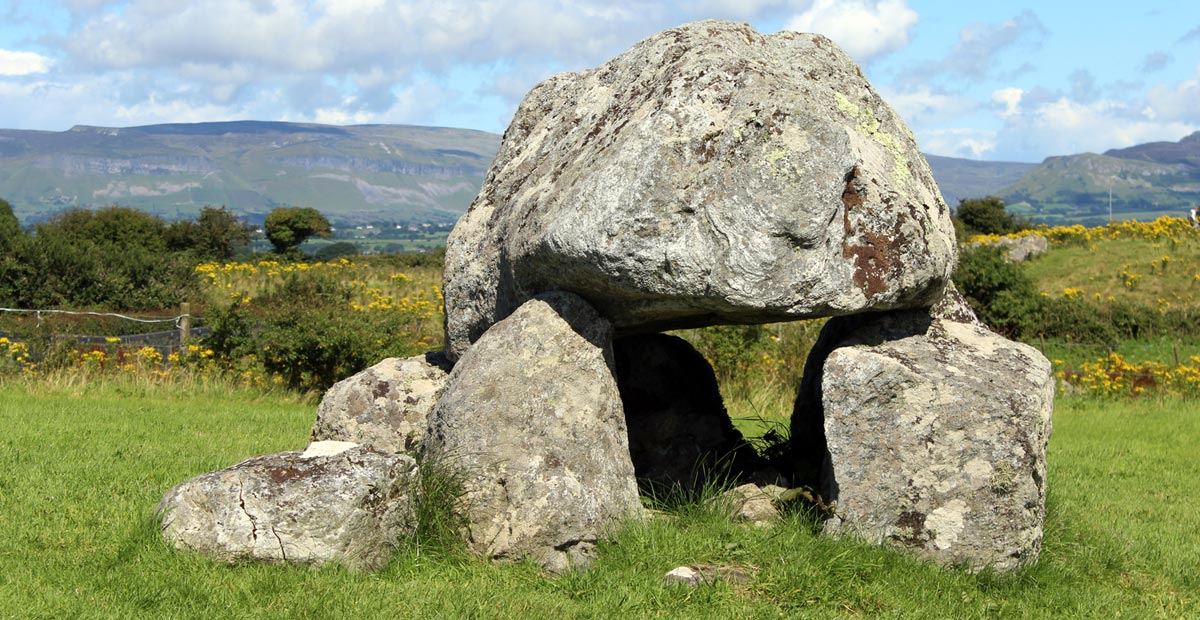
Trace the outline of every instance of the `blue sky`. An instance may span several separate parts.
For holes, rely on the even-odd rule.
[[[656,31],[699,18],[746,20],[763,33],[787,29],[821,32],[837,41],[859,61],[869,79],[909,124],[925,152],[989,160],[1038,161],[1052,155],[1105,150],[1153,140],[1176,140],[1200,128],[1200,2],[1157,1],[962,2],[913,0],[698,0],[690,3],[637,0],[524,0],[471,2],[445,0],[0,0],[0,127],[60,131],[77,124],[110,126],[245,119],[350,123],[400,123],[463,127],[502,132],[524,92],[554,72],[594,67]]]

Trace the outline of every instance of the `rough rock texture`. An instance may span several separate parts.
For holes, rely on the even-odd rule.
[[[671,570],[664,576],[664,585],[682,585],[690,587],[698,587],[704,585],[710,585],[718,581],[724,581],[732,584],[741,585],[750,584],[759,571],[756,567],[718,566],[703,564],[681,566]]]
[[[317,410],[317,418],[311,436],[313,441],[333,440],[348,441],[371,445],[380,450],[396,453],[412,452],[418,448],[425,435],[429,414],[445,387],[451,365],[441,353],[432,353],[408,358],[389,358],[333,385],[325,394]]]
[[[318,442],[304,452],[294,451],[255,457],[225,469],[198,476],[171,489],[156,508],[164,537],[177,548],[199,551],[225,561],[251,559],[305,563],[337,562],[364,571],[383,567],[391,557],[397,541],[415,530],[412,496],[418,467],[409,456],[384,453],[370,447],[340,442]]]
[[[826,502],[835,502],[835,515],[825,524],[826,533],[849,533],[869,540],[889,542],[941,563],[1006,571],[1036,560],[1040,551],[1045,501],[1045,450],[1050,431],[1054,388],[1049,361],[1032,347],[1006,340],[980,324],[953,287],[932,311],[910,311],[832,319],[810,356],[793,420],[794,447],[803,464],[819,462],[820,490]]]
[[[531,300],[487,332],[455,366],[443,396],[431,415],[426,450],[431,458],[461,472],[464,477],[467,511],[471,521],[468,544],[478,554],[498,558],[531,557],[553,571],[586,562],[593,543],[624,519],[641,513],[620,398],[612,366],[611,325],[583,300],[568,293],[551,293]]]
[[[624,336],[614,342],[617,381],[628,427],[631,458],[639,480],[654,485],[702,485],[712,478],[741,478],[765,466],[755,451],[734,427],[724,406],[713,370],[705,358],[682,338],[664,334]]]
[[[445,274],[447,353],[454,360],[493,323],[536,294],[553,289],[570,290],[588,299],[622,334],[719,323],[756,323],[906,307],[927,307],[950,275],[956,252],[949,211],[910,132],[864,78],[854,61],[826,37],[785,31],[765,37],[744,24],[706,20],[658,33],[596,69],[556,75],[534,88],[519,106],[481,192],[448,239]]]
[[[1023,262],[1031,258],[1039,256],[1047,252],[1049,245],[1048,239],[1040,235],[1026,235],[1014,238],[1003,237],[991,242],[978,241],[971,245],[993,244],[1007,249],[1005,256],[1008,261],[1016,263]]]
[[[751,483],[738,486],[723,493],[718,497],[717,501],[728,505],[732,516],[737,520],[747,522],[757,527],[767,527],[772,525],[780,519],[781,514],[777,506],[786,492],[785,488],[774,485],[761,486]]]

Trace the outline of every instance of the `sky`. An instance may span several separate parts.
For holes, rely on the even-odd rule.
[[[118,127],[173,122],[276,120],[342,124],[391,123],[460,127],[502,133],[521,98],[533,85],[557,72],[595,67],[655,32],[690,21],[711,18],[745,21],[766,34],[785,29],[823,33],[858,60],[871,83],[911,127],[926,153],[988,160],[1038,162],[1049,156],[1112,149],[1157,140],[1175,141],[1200,128],[1200,2],[1107,0],[1032,2],[1016,0],[698,0],[691,2],[635,0],[204,0],[0,0],[0,128],[62,131],[79,124]]]

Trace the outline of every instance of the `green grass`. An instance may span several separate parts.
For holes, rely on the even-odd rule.
[[[403,550],[384,572],[358,575],[337,567],[311,568],[258,564],[224,565],[168,549],[159,539],[150,512],[164,492],[175,483],[256,454],[303,447],[313,415],[312,404],[272,400],[249,393],[198,391],[177,394],[117,384],[32,389],[0,384],[0,556],[0,618],[1038,618],[1183,618],[1200,616],[1200,582],[1195,573],[1200,526],[1200,463],[1193,448],[1200,440],[1200,419],[1191,403],[1059,401],[1050,451],[1050,501],[1042,563],[1015,576],[969,575],[920,563],[885,549],[816,536],[811,522],[795,515],[771,531],[734,526],[709,510],[684,510],[675,519],[629,526],[602,549],[598,565],[591,571],[552,580],[529,564],[499,565],[473,560],[452,549]],[[662,575],[674,566],[703,562],[758,567],[757,578],[747,586],[718,585],[693,589],[662,586]]]
[[[1028,263],[1026,269],[1042,291],[1054,296],[1061,296],[1065,288],[1082,289],[1081,299],[1090,302],[1104,302],[1110,296],[1119,301],[1156,308],[1165,303],[1175,306],[1196,306],[1200,302],[1200,235],[1193,234],[1175,242],[1128,239],[1096,241],[1093,249],[1086,246],[1056,246],[1044,255]]]
[[[1050,360],[1060,360],[1066,367],[1077,368],[1084,362],[1092,362],[1113,352],[1118,353],[1131,363],[1155,362],[1174,367],[1180,364],[1191,364],[1189,357],[1200,356],[1200,338],[1192,337],[1165,337],[1121,341],[1113,345],[1104,344],[1032,342]]]

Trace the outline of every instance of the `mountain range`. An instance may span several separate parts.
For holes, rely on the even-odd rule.
[[[447,224],[454,222],[473,200],[500,145],[500,135],[474,130],[396,125],[337,126],[286,122],[234,121],[116,128],[78,126],[63,132],[0,129],[0,196],[11,202],[18,217],[29,224],[71,207],[96,207],[117,204],[143,209],[169,219],[194,216],[204,205],[224,205],[255,223],[277,206],[312,206],[339,225],[376,222]],[[947,202],[992,195],[1002,197],[1014,212],[1046,224],[1099,223],[1109,218],[1110,200],[1114,219],[1151,219],[1163,214],[1181,215],[1200,200],[1200,135],[1200,131],[1175,142],[1156,142],[1104,152],[1051,157],[1039,164],[983,161],[926,155]]]
[[[224,205],[253,222],[260,222],[267,212],[278,206],[314,206],[333,221],[344,223],[387,221],[419,223],[453,223],[473,199],[500,144],[500,135],[472,130],[395,125],[336,126],[278,122],[236,121],[232,122],[157,125],[123,128],[77,126],[65,132],[0,130],[0,195],[11,203],[17,216],[28,223],[70,207],[95,207],[118,204],[145,210],[170,219],[193,216],[205,205]]]

